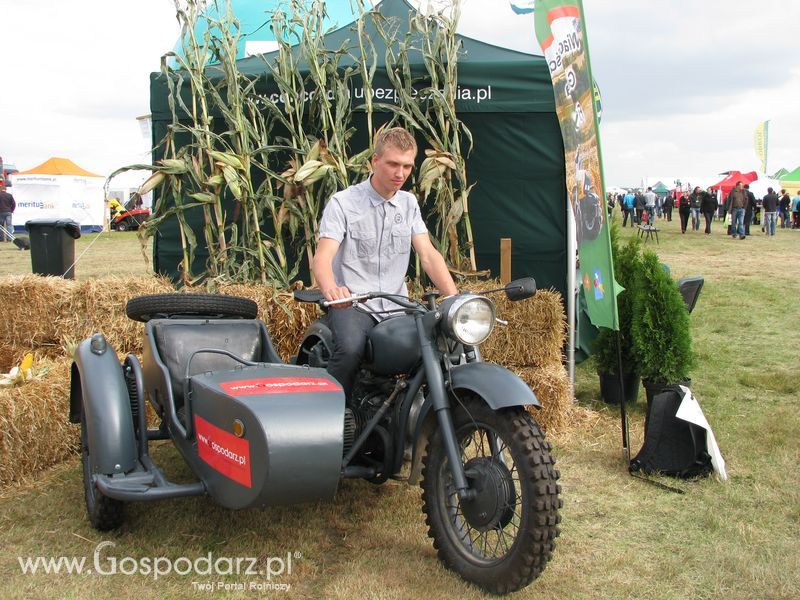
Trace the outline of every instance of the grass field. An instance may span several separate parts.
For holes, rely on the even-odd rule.
[[[703,275],[707,282],[691,319],[698,366],[692,375],[693,388],[715,432],[729,471],[728,483],[712,478],[691,482],[664,480],[686,491],[679,495],[628,476],[622,456],[618,412],[600,405],[597,379],[588,363],[577,368],[576,396],[581,404],[595,408],[592,418],[551,435],[562,476],[564,506],[562,530],[552,562],[538,580],[513,598],[800,598],[800,538],[799,433],[800,365],[797,323],[800,316],[800,279],[797,272],[800,232],[780,230],[774,239],[764,237],[757,226],[745,241],[727,239],[719,223],[710,237],[697,232],[681,235],[677,222],[661,223],[660,245],[649,244],[671,268],[673,276]],[[130,506],[127,522],[118,533],[102,534],[90,529],[85,517],[79,460],[73,459],[48,471],[34,481],[0,491],[0,529],[3,541],[0,562],[0,597],[134,598],[147,597],[187,598],[202,595],[252,596],[253,591],[204,590],[222,584],[263,585],[265,576],[236,575],[170,574],[157,579],[140,573],[103,575],[93,571],[130,570],[147,558],[166,557],[172,560],[229,557],[280,558],[293,569],[272,578],[272,583],[290,584],[287,598],[480,598],[484,595],[441,567],[424,529],[419,490],[396,483],[377,487],[361,481],[344,481],[334,503],[229,513],[204,497]],[[147,270],[134,234],[103,234],[77,266],[77,278]],[[82,557],[93,574],[23,574],[17,557]],[[28,272],[27,255],[8,246],[0,248],[0,273]],[[155,457],[176,480],[189,475],[168,443],[154,448]],[[636,452],[642,443],[643,393],[631,412],[632,448]],[[93,236],[78,239],[77,255]],[[284,595],[281,591],[261,589],[261,596]],[[623,238],[634,234],[631,228],[622,230]],[[103,540],[114,544],[97,549]]]

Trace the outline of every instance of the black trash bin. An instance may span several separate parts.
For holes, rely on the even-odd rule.
[[[70,279],[74,279],[74,240],[80,237],[80,225],[72,219],[35,219],[26,222],[25,227],[30,235],[32,270],[34,274],[61,276]]]

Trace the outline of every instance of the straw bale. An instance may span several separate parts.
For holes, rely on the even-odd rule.
[[[482,353],[487,360],[517,367],[558,365],[562,363],[564,346],[566,338],[566,319],[560,294],[551,290],[541,290],[530,299],[514,302],[509,301],[504,295],[496,294],[492,298],[496,305],[498,318],[508,321],[508,326],[498,325],[490,337],[481,347]]]
[[[0,354],[0,370],[7,371],[22,359],[25,353],[35,349],[40,356],[55,356],[61,353],[61,326],[57,319],[63,307],[68,306],[72,291],[76,285],[74,281],[51,277],[42,277],[34,275],[6,277],[0,279],[0,306],[3,306],[6,317],[0,320],[0,339],[2,339],[2,354]]]
[[[127,300],[138,295],[170,292],[172,288],[166,279],[154,277],[111,277],[78,281],[32,275],[0,278],[0,302],[13,317],[0,321],[0,333],[4,342],[0,358],[0,370],[6,371],[19,362],[26,352],[35,351],[39,357],[57,358],[64,356],[69,346],[97,332],[104,333],[113,347],[121,354],[141,352],[141,325],[127,318],[124,311]]]
[[[158,277],[143,277],[109,277],[82,281],[74,288],[69,308],[61,313],[59,324],[65,346],[69,342],[78,342],[97,332],[103,333],[112,347],[122,356],[129,353],[140,354],[142,347],[142,324],[128,318],[125,313],[125,307],[129,299],[137,296],[172,292],[174,289],[167,279]]]
[[[41,377],[19,386],[0,388],[0,486],[4,486],[64,460],[79,450],[79,428],[68,422],[70,374],[70,359],[63,358],[59,360],[42,359],[34,363],[35,368],[49,367],[49,371]]]
[[[517,367],[512,369],[534,392],[542,405],[542,409],[529,408],[532,415],[547,432],[557,432],[569,426],[572,420],[571,416],[575,408],[573,401],[573,393],[566,370],[559,364],[542,367]]]

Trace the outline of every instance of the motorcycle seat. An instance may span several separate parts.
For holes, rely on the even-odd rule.
[[[263,322],[256,320],[229,320],[223,319],[201,320],[163,320],[153,320],[153,335],[157,351],[169,374],[170,384],[176,406],[183,405],[183,381],[190,356],[196,349],[209,348],[225,350],[245,360],[253,362],[283,363],[273,347]],[[230,370],[242,364],[225,355],[212,353],[199,353],[192,357],[190,375],[211,371]]]

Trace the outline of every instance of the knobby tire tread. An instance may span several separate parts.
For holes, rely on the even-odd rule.
[[[153,318],[173,315],[222,316],[235,318],[254,319],[258,316],[258,305],[252,300],[244,297],[213,294],[196,294],[169,293],[163,294],[146,295],[133,298],[126,303],[126,315],[135,321],[146,322]]]
[[[422,495],[428,533],[442,563],[465,579],[491,593],[506,594],[523,588],[539,576],[552,556],[556,538],[560,532],[558,526],[560,522],[559,510],[563,503],[559,496],[561,489],[557,482],[560,476],[550,452],[551,448],[538,424],[523,408],[513,408],[495,412],[498,426],[505,420],[509,421],[510,438],[509,447],[513,444],[524,459],[518,463],[519,477],[528,481],[532,492],[530,525],[517,533],[520,538],[514,542],[509,552],[496,567],[483,569],[468,561],[462,554],[463,550],[454,545],[443,529],[452,526],[447,515],[442,515],[435,497],[437,488],[438,466],[447,458],[438,431],[430,440],[423,460]],[[478,421],[484,420],[485,411],[494,412],[479,399],[472,398],[463,404]],[[457,407],[453,412],[456,429],[464,423],[465,410]]]

